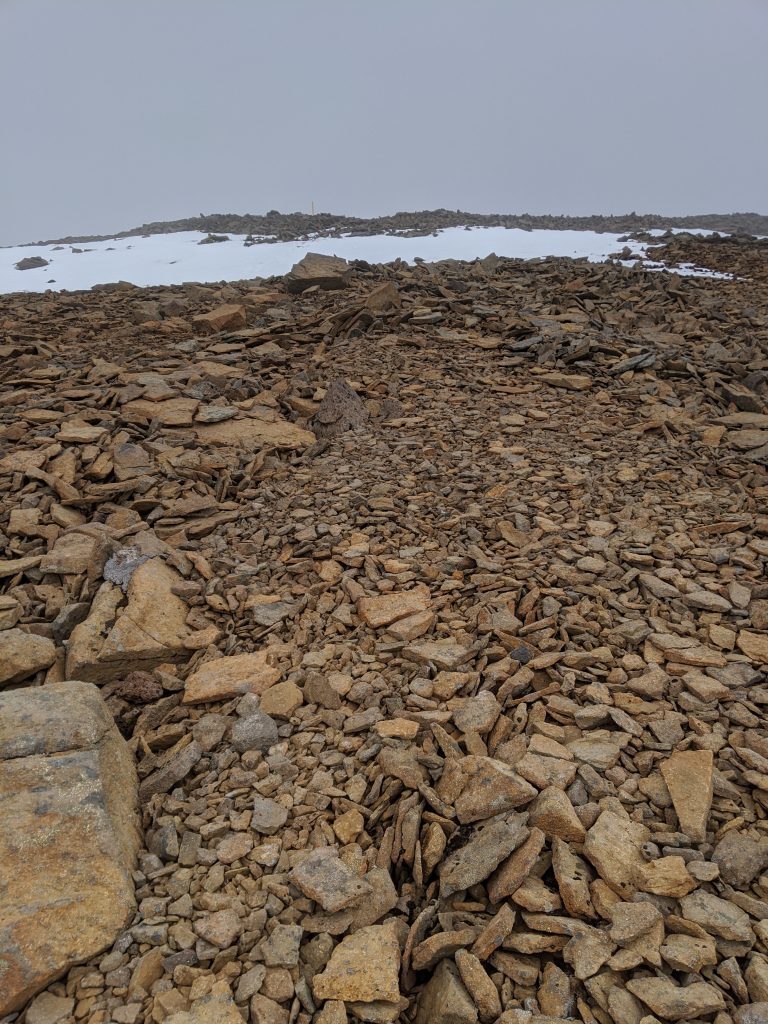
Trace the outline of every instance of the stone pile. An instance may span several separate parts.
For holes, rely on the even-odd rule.
[[[49,974],[24,993],[27,1024],[341,1024],[352,1021],[422,1024],[656,1024],[667,1021],[757,1024],[768,1019],[768,472],[766,249],[758,243],[708,243],[677,241],[678,259],[729,261],[736,280],[704,280],[566,260],[349,266],[332,291],[314,282],[297,294],[281,281],[144,289],[119,284],[87,293],[0,297],[0,688],[15,707],[96,685],[137,764],[143,843],[132,877],[136,907],[90,950],[49,950]],[[23,907],[0,890],[0,927]],[[46,881],[31,863],[26,908]],[[22,1009],[0,988],[0,1020]],[[22,723],[5,735],[0,715],[0,751],[19,740]],[[57,846],[46,851],[46,872],[57,871]],[[78,925],[63,917],[59,932],[69,938]],[[31,825],[18,818],[17,849]],[[132,781],[116,782],[130,805]]]

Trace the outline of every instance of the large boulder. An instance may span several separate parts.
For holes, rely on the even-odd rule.
[[[130,921],[136,908],[131,875],[140,844],[136,771],[128,746],[120,735],[95,685],[73,681],[0,693],[0,859],[3,880],[0,886],[0,1016],[21,1009],[27,1000],[73,965],[82,962],[106,949]]]
[[[325,290],[332,290],[344,288],[348,282],[350,267],[344,259],[338,257],[308,252],[302,260],[296,263],[285,277],[285,284],[289,292],[299,293],[311,287],[316,286]]]

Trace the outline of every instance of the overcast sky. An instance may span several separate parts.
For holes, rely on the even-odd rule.
[[[440,207],[485,212],[571,213],[768,211],[768,2],[764,0],[0,0],[0,245],[82,233],[107,233],[152,221],[208,213],[316,210],[363,215]]]

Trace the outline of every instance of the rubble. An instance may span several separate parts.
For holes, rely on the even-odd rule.
[[[350,1020],[461,1024],[713,1022],[755,1024],[768,1001],[768,647],[768,550],[766,245],[756,241],[662,238],[674,258],[733,272],[735,280],[695,279],[564,259],[334,268],[344,286],[329,291],[309,275],[295,292],[283,281],[0,297],[0,700],[16,700],[21,719],[0,718],[5,771],[36,758],[34,701],[93,683],[126,741],[138,773],[143,844],[109,935],[30,981],[7,1014],[27,1009],[30,1024],[191,1024],[198,1021],[341,1024]],[[46,771],[79,743],[77,722],[60,720]],[[45,898],[47,858],[35,853],[22,871],[30,894]],[[5,842],[29,843],[33,824],[22,820]]]
[[[22,1008],[29,998],[71,966],[102,952],[131,920],[135,906],[131,876],[139,846],[136,775],[130,754],[95,687],[73,681],[31,690],[8,690],[0,695],[0,809],[3,819],[0,850],[4,881],[0,894],[0,1012],[4,1015]],[[32,1018],[49,1015],[63,1006],[39,997]]]

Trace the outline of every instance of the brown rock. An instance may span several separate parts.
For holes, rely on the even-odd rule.
[[[352,387],[342,378],[337,378],[330,383],[312,421],[313,428],[320,439],[336,436],[358,428],[367,422],[369,418],[368,410]],[[379,611],[384,611],[383,607],[377,610],[374,605],[372,612],[375,619]],[[361,600],[377,601],[375,597]]]
[[[584,853],[597,870],[601,878],[618,894],[626,899],[631,899],[637,890],[639,876],[646,866],[640,850],[641,845],[648,840],[649,832],[644,826],[619,816],[611,811],[604,811],[587,833],[584,845]]]
[[[364,879],[353,873],[339,858],[335,850],[330,848],[319,848],[302,859],[291,871],[290,879],[305,895],[319,903],[323,910],[334,913],[358,902],[372,891],[371,885]]]
[[[681,934],[669,934],[660,948],[660,953],[664,960],[673,970],[694,973],[700,973],[703,966],[711,966],[717,964],[717,955],[714,941]]]
[[[437,932],[420,943],[414,948],[411,960],[411,965],[414,970],[426,970],[432,968],[442,959],[453,956],[455,952],[471,944],[475,940],[476,932],[472,927],[462,929]]]
[[[119,678],[136,669],[149,670],[163,663],[189,657],[184,641],[191,635],[186,620],[188,610],[186,604],[172,592],[180,580],[179,575],[159,558],[151,558],[136,567],[127,585],[127,603],[123,604],[123,595],[119,586],[109,582],[102,584],[93,602],[89,617],[72,631],[67,654],[66,673],[68,678],[83,678],[89,681],[102,682]]]
[[[227,330],[235,330],[246,326],[246,311],[244,306],[240,304],[224,304],[206,313],[200,314],[193,318],[193,323],[196,329],[202,334],[209,334]]]
[[[708,933],[728,941],[753,943],[754,936],[748,915],[737,905],[712,894],[699,890],[683,897],[680,902],[682,915],[684,919],[698,925]]]
[[[20,629],[12,628],[0,631],[0,687],[23,680],[43,669],[49,668],[56,659],[56,651],[54,643],[49,638],[27,633]]]
[[[768,634],[752,632],[745,630],[741,630],[738,635],[736,641],[737,647],[753,661],[758,664],[768,664]]]
[[[225,982],[217,982],[208,993],[195,1000],[190,1010],[180,1011],[165,1018],[165,1024],[242,1024],[242,1018],[231,996],[231,992]]]
[[[301,689],[291,681],[285,681],[271,686],[263,692],[260,705],[262,712],[274,718],[288,720],[304,702],[304,695]]]
[[[282,673],[270,664],[270,654],[268,648],[258,652],[214,659],[206,663],[186,679],[183,701],[186,705],[230,699],[241,694],[250,693],[261,694],[278,681]]]
[[[422,664],[432,663],[437,669],[453,671],[458,669],[472,658],[473,654],[472,649],[450,640],[437,640],[433,641],[422,641],[403,648],[402,655],[407,659]]]
[[[653,1012],[666,1021],[677,1021],[705,1016],[716,1012],[725,1008],[725,1001],[720,990],[704,982],[696,982],[684,987],[678,986],[669,978],[652,978],[632,979],[626,982],[627,989],[649,1007]]]
[[[502,762],[489,758],[471,756],[463,759],[461,766],[465,781],[460,794],[454,803],[459,821],[464,824],[482,820],[529,803],[536,795],[536,790],[511,768]]]
[[[547,838],[557,837],[568,842],[583,843],[586,831],[568,797],[564,791],[555,787],[548,787],[542,791],[529,808],[529,818],[530,824],[542,830]]]
[[[700,843],[706,839],[707,824],[713,796],[713,756],[710,750],[689,750],[676,752],[660,765],[660,770],[671,796],[680,824],[681,830],[695,842]]]
[[[479,959],[464,948],[456,952],[455,959],[461,978],[477,1009],[481,1021],[488,1022],[495,1020],[500,1014],[502,1009],[499,994],[494,984],[486,973]]]
[[[656,859],[645,864],[638,872],[636,878],[637,887],[645,892],[668,897],[680,898],[686,895],[696,888],[697,883],[691,876],[687,869],[685,860],[681,856],[673,855]]]
[[[465,845],[448,856],[440,866],[440,894],[444,898],[486,879],[509,854],[524,842],[529,832],[526,825],[527,815],[511,812],[493,819],[476,833]]]
[[[240,920],[235,912],[231,910],[221,910],[203,916],[194,922],[194,928],[197,934],[207,942],[222,949],[229,947],[235,942],[239,935],[241,930]]]
[[[493,903],[499,903],[504,898],[515,892],[536,862],[543,847],[545,839],[544,833],[539,828],[532,828],[528,837],[522,845],[498,868],[488,884],[488,891],[489,897]]]
[[[137,399],[127,402],[121,409],[121,416],[129,423],[145,424],[155,421],[167,427],[187,427],[192,425],[195,414],[199,406],[199,402],[195,400],[181,397],[177,397],[155,402],[144,399]]]
[[[271,447],[290,450],[303,450],[316,441],[315,434],[283,418],[272,410],[252,411],[249,415],[212,424],[193,425],[193,430],[199,441],[206,444],[252,450]]]
[[[365,623],[373,628],[381,628],[415,613],[425,611],[429,605],[429,591],[425,588],[417,588],[412,590],[396,593],[385,594],[374,597],[361,597],[356,604],[358,613]]]
[[[745,888],[768,867],[768,839],[754,840],[735,830],[731,830],[718,842],[712,854],[712,861],[718,865],[721,879],[728,884],[741,888]]]
[[[400,950],[393,923],[365,927],[345,938],[334,950],[324,971],[313,978],[312,986],[315,997],[319,999],[332,999],[365,1003],[380,1002],[398,1004],[400,996],[399,983]]]
[[[0,1014],[11,1013],[70,966],[82,962],[104,950],[131,919],[135,908],[132,872],[139,846],[136,777],[132,758],[96,688],[86,683],[72,681],[30,690],[11,691],[0,696],[0,804],[4,825],[0,838],[0,861],[3,865],[5,882],[0,889]]]
[[[574,853],[566,842],[555,837],[552,840],[552,865],[561,898],[568,912],[577,917],[596,917],[591,898],[590,889],[591,874],[585,861]]]
[[[442,960],[429,981],[419,996],[417,1012],[414,1024],[477,1024],[478,1012],[473,1001],[461,979],[457,967],[450,960]]]
[[[346,287],[349,278],[350,268],[346,261],[338,257],[309,252],[297,263],[285,277],[285,285],[289,292],[300,293],[311,287],[317,287],[324,290],[334,290]]]

